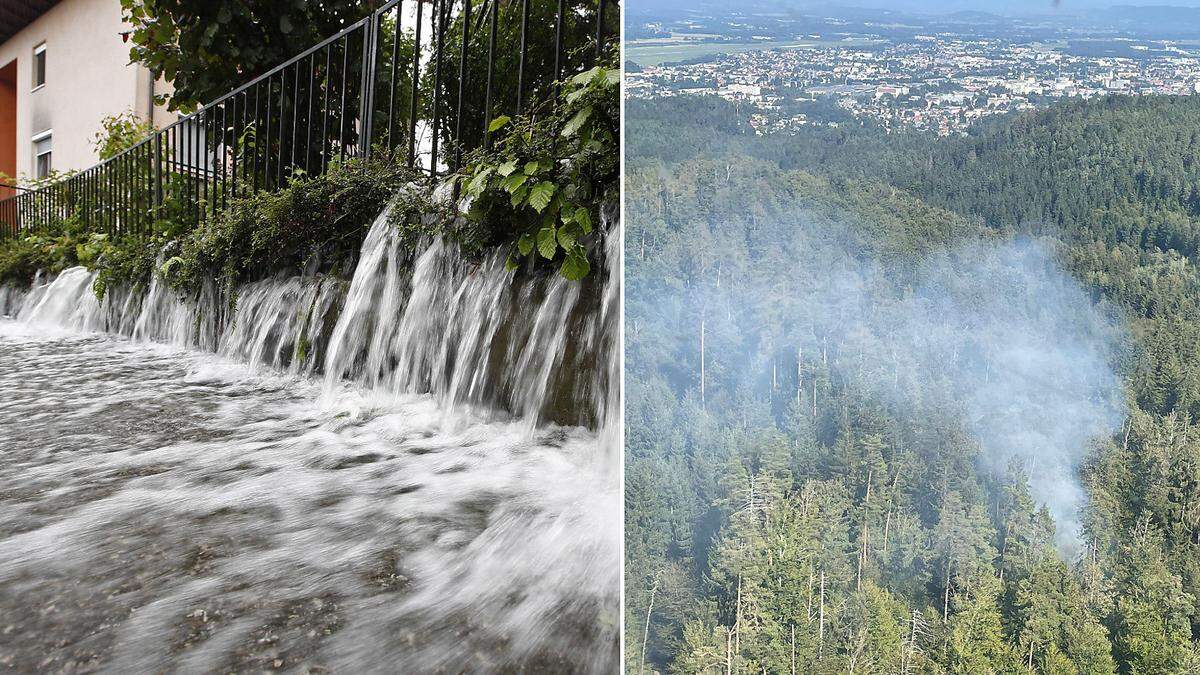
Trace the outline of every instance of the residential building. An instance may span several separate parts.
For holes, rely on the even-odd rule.
[[[0,172],[9,178],[1,183],[26,183],[54,172],[83,169],[98,161],[95,138],[104,117],[130,111],[161,126],[170,123],[175,117],[153,103],[154,94],[163,92],[164,83],[154,81],[146,67],[130,63],[128,39],[130,26],[123,22],[120,0],[1,0],[0,5]],[[0,198],[12,195],[12,188],[0,188]]]

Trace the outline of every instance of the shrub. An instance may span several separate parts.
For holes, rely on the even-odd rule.
[[[460,179],[473,202],[468,216],[474,227],[467,230],[466,241],[475,246],[510,246],[509,266],[514,269],[521,258],[530,256],[556,262],[561,275],[575,281],[587,275],[590,269],[585,239],[592,231],[602,205],[617,198],[619,187],[619,71],[614,53],[606,62],[563,82],[558,99],[521,118],[498,117],[489,124],[492,132],[503,132],[490,149],[480,149],[471,154]]]
[[[227,285],[287,270],[296,274],[313,265],[330,269],[354,258],[367,228],[403,186],[423,179],[416,170],[405,167],[383,152],[370,159],[354,158],[333,164],[326,173],[318,176],[298,176],[285,187],[273,192],[264,191],[231,200],[229,205],[183,237],[161,270],[172,286],[183,291],[194,289],[209,276]],[[426,202],[410,190],[410,200]]]

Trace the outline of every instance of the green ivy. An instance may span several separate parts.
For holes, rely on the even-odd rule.
[[[602,204],[615,199],[619,186],[619,92],[620,74],[614,54],[605,62],[564,81],[558,97],[532,113],[515,119],[508,116],[497,117],[489,125],[490,134],[503,133],[488,149],[475,150],[458,178],[465,194],[472,199],[467,218],[490,233],[493,243],[509,247],[508,266],[514,270],[523,258],[543,259],[557,264],[559,273],[570,281],[584,278],[591,270],[586,238],[593,233]]]
[[[101,129],[94,135],[92,143],[96,149],[100,160],[106,160],[115,156],[136,145],[155,131],[155,125],[131,110],[118,114],[104,116],[101,120]]]

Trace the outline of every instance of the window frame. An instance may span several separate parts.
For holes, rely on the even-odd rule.
[[[52,141],[53,133],[53,129],[47,129],[32,136],[31,140],[33,160],[33,172],[36,179],[40,180],[49,177],[53,171],[53,145]],[[41,175],[39,166],[41,157],[47,156],[47,170],[45,175]],[[50,147],[46,152],[38,153],[38,146],[39,142],[50,140]]]
[[[36,91],[45,87],[47,82],[47,43],[43,41],[33,48],[32,71],[32,76],[33,86],[31,91]],[[40,74],[41,82],[37,82]],[[40,64],[40,73],[39,70],[39,62]]]

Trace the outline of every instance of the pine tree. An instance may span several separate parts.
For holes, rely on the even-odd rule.
[[[1192,656],[1190,613],[1194,602],[1193,596],[1183,590],[1181,579],[1169,571],[1161,552],[1162,536],[1148,521],[1143,521],[1135,529],[1134,541],[1123,550],[1118,596],[1113,618],[1114,648],[1118,659],[1134,673],[1179,673]]]
[[[967,674],[1016,672],[1020,667],[1020,659],[1004,638],[999,601],[1000,583],[988,573],[964,583],[963,587],[954,600],[954,611],[946,625],[946,636],[943,664],[950,672]]]

